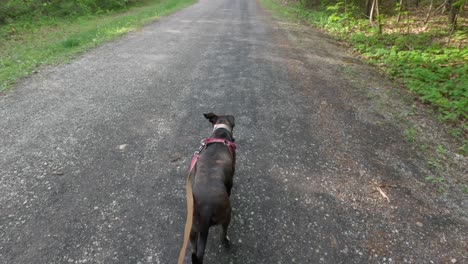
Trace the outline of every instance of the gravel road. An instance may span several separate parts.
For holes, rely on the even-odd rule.
[[[467,194],[451,189],[443,195],[424,179],[431,171],[426,161],[405,138],[403,129],[382,106],[390,83],[372,69],[346,53],[345,49],[321,33],[272,18],[257,2],[245,0],[201,0],[192,6],[85,54],[66,65],[44,68],[38,73],[21,81],[0,99],[0,263],[175,263],[181,243],[185,218],[185,180],[191,155],[202,139],[210,135],[210,126],[201,113],[233,114],[236,118],[235,136],[239,147],[233,195],[233,220],[229,234],[234,245],[228,251],[219,246],[219,229],[211,229],[205,259],[208,263],[468,263],[468,241]],[[453,162],[467,165],[465,158]],[[400,110],[398,103],[390,108]]]

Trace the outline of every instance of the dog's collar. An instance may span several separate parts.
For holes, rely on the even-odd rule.
[[[215,124],[213,127],[213,131],[214,131],[220,128],[223,128],[227,130],[231,133],[232,131],[231,127],[229,125],[223,124],[219,123],[221,124]]]

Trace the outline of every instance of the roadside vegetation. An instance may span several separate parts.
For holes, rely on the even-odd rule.
[[[290,18],[306,22],[320,29],[325,30],[341,40],[346,42],[370,63],[376,65],[394,79],[409,89],[419,101],[431,105],[441,120],[451,127],[450,131],[462,144],[459,153],[467,155],[468,110],[468,14],[466,0],[370,0],[362,1],[344,0],[336,1],[314,0],[286,1],[278,0],[262,0],[263,4],[276,13]]]
[[[65,62],[77,54],[123,34],[138,28],[161,17],[191,4],[196,0],[80,0],[76,1],[68,0],[0,0],[0,92],[4,91],[20,78],[28,75],[37,70],[39,66]]]

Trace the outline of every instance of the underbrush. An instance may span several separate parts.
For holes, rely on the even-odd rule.
[[[137,4],[143,4],[151,0],[0,0],[0,24],[9,24],[15,21],[26,20],[33,20],[44,17],[65,17],[82,15],[99,14],[119,10]]]
[[[379,16],[383,30],[379,32],[378,27],[370,25],[369,20],[360,18],[351,5],[347,7],[347,12],[343,12],[343,6],[339,4],[320,10],[312,10],[306,8],[299,2],[281,3],[276,0],[261,0],[267,7],[275,12],[288,18],[306,22],[316,27],[327,31],[339,39],[349,43],[358,52],[372,64],[377,65],[392,77],[413,92],[418,99],[425,103],[432,105],[437,112],[440,119],[457,129],[455,135],[463,140],[468,130],[468,48],[468,19],[460,17],[458,29],[452,33],[446,25],[446,17],[435,17],[427,24],[417,20],[424,15],[413,12],[413,16],[406,14],[400,22],[396,24],[396,17]]]
[[[357,32],[346,37],[352,46],[372,63],[378,65],[393,77],[403,83],[412,91],[419,96],[420,100],[431,104],[439,110],[441,119],[452,122],[464,122],[468,117],[468,63],[468,49],[462,49],[454,47],[444,47],[432,41],[435,36],[430,33],[424,33],[417,35],[403,35],[397,34],[373,35]]]

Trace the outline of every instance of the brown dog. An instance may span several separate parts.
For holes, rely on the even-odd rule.
[[[201,149],[198,160],[191,170],[190,175],[192,180],[193,200],[193,220],[190,235],[190,240],[192,247],[192,263],[202,264],[203,260],[209,228],[214,225],[222,225],[223,230],[221,240],[225,247],[229,247],[229,241],[227,237],[227,231],[231,217],[231,205],[229,199],[233,182],[233,177],[235,169],[235,145],[232,131],[235,125],[234,117],[232,115],[218,116],[212,113],[203,114],[213,125],[213,131],[211,137],[205,141],[205,145]]]

